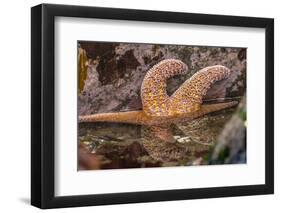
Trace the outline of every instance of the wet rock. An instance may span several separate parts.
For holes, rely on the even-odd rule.
[[[90,153],[88,149],[87,149],[85,145],[80,143],[79,146],[78,152],[79,170],[91,170],[100,169],[102,162],[102,156],[101,156],[94,154]]]
[[[128,152],[130,157],[129,158],[133,160],[134,161],[135,161],[140,157],[144,155],[147,155],[147,153],[141,144],[137,142],[134,142],[130,145],[129,145],[127,149],[129,150],[127,150]]]
[[[215,147],[210,160],[210,164],[217,164],[240,163],[246,163],[246,123],[246,101],[244,97],[240,103],[239,107],[236,112],[225,126],[223,130],[218,137],[218,141]]]
[[[238,54],[238,57],[240,61],[247,59],[246,58],[246,48],[244,48],[240,50]]]

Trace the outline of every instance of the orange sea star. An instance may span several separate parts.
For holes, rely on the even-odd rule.
[[[167,59],[158,63],[149,70],[145,76],[141,87],[142,109],[141,111],[135,111],[108,113],[103,113],[79,116],[79,122],[111,122],[126,123],[142,125],[149,127],[154,136],[166,142],[175,142],[170,127],[171,124],[183,121],[188,121],[202,116],[209,113],[217,111],[237,105],[237,101],[212,104],[203,104],[203,98],[208,90],[214,82],[225,79],[230,75],[230,71],[227,67],[219,65],[206,67],[194,74],[191,78],[187,80],[170,96],[167,95],[166,88],[167,84],[166,83],[167,79],[179,74],[185,74],[188,70],[188,66],[181,61],[174,59]],[[153,157],[159,160],[163,160],[163,156],[152,154],[158,144],[144,143],[144,146]],[[179,151],[175,151],[174,158],[178,155]],[[165,155],[165,159],[173,159],[172,155],[170,158]],[[182,148],[171,144],[178,150]]]

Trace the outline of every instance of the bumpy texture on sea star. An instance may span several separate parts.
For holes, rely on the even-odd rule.
[[[194,74],[191,78],[187,80],[170,96],[167,95],[166,89],[167,85],[166,83],[167,79],[179,74],[185,74],[188,70],[188,66],[181,61],[174,59],[168,59],[162,61],[151,68],[145,76],[141,88],[141,96],[143,109],[140,111],[136,111],[109,113],[103,113],[83,116],[79,116],[79,122],[113,122],[143,125],[147,126],[152,134],[149,134],[169,144],[163,146],[169,146],[169,150],[168,154],[163,150],[162,154],[159,148],[164,144],[158,145],[150,140],[144,140],[143,144],[151,156],[158,160],[164,161],[176,159],[185,154],[181,146],[175,143],[170,126],[173,123],[184,121],[188,121],[202,116],[209,113],[231,107],[237,104],[237,101],[213,104],[202,104],[204,96],[214,82],[222,80],[228,77],[230,73],[229,69],[223,66],[219,65],[207,67]]]

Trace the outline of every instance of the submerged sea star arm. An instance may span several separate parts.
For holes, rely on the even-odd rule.
[[[200,109],[196,111],[191,113],[187,113],[185,117],[186,117],[187,120],[190,120],[195,119],[207,114],[218,111],[229,108],[238,104],[238,102],[236,101],[232,101],[228,102],[212,104],[207,104],[201,105]]]
[[[173,94],[170,98],[170,111],[176,114],[178,114],[194,112],[200,109],[200,107],[203,101],[203,97],[205,96],[207,92],[210,88],[212,84],[218,81],[222,80],[226,78],[230,75],[230,71],[227,67],[219,65],[214,66],[210,66],[200,70],[196,73],[189,79],[182,84]]]
[[[167,79],[175,75],[182,74],[186,73],[188,69],[187,65],[182,62],[182,61],[174,59],[168,59],[162,61],[151,68],[146,74],[141,87],[141,94],[143,110],[147,115],[154,116],[158,116],[167,115],[168,109],[169,96],[167,94],[166,89],[167,85],[166,83]]]

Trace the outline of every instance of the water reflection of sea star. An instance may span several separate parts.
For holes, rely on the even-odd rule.
[[[166,83],[167,79],[179,74],[185,74],[188,70],[187,65],[178,60],[172,59],[168,59],[160,62],[150,69],[145,76],[141,88],[141,96],[143,109],[140,111],[136,111],[109,113],[102,113],[90,115],[79,116],[79,122],[111,122],[126,123],[144,125],[148,127],[155,137],[165,142],[175,142],[170,126],[171,124],[194,119],[209,113],[232,107],[238,103],[235,101],[212,104],[203,104],[203,98],[213,83],[217,81],[222,80],[228,77],[230,73],[229,69],[220,65],[206,67],[194,74],[191,78],[187,80],[170,96],[167,95],[166,89],[167,85]],[[157,151],[157,157],[154,152],[158,144],[144,143],[144,146],[153,157],[159,160],[163,160],[163,156],[159,156],[159,151]],[[173,150],[168,154],[172,157],[165,156],[168,160],[179,154],[180,147],[178,147],[175,143],[168,145],[174,147],[177,151],[173,154]]]

